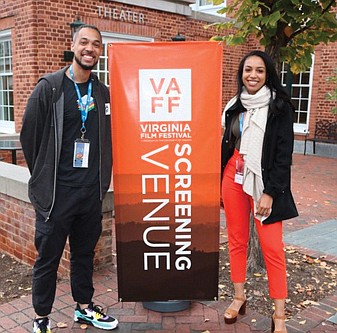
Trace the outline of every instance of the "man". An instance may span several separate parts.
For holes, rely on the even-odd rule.
[[[75,34],[72,45],[74,58],[71,66],[47,75],[40,79],[28,101],[24,116],[20,139],[27,164],[31,174],[29,185],[29,197],[36,211],[35,244],[38,254],[33,270],[32,298],[36,317],[33,324],[33,333],[51,333],[49,316],[55,297],[57,274],[60,259],[68,236],[71,255],[71,287],[73,299],[77,304],[74,316],[75,321],[90,324],[101,329],[110,330],[117,327],[118,321],[114,318],[103,313],[101,308],[93,305],[92,298],[94,293],[93,282],[93,268],[94,250],[102,231],[102,200],[110,185],[112,161],[109,92],[107,88],[91,71],[97,63],[102,52],[102,37],[96,26],[82,25]]]

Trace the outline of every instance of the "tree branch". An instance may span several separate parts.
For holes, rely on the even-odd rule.
[[[293,32],[289,37],[289,41],[298,35],[304,32],[304,31],[308,30],[314,25],[316,21],[312,21],[311,23],[310,21],[307,23],[309,24],[304,27]],[[329,10],[335,2],[335,0],[331,0],[330,4],[325,8],[322,11],[319,17],[322,17],[325,13],[329,11]]]

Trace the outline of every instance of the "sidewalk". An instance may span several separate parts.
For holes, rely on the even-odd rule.
[[[270,332],[270,319],[250,310],[248,305],[248,311],[245,316],[240,316],[238,322],[233,325],[224,325],[223,314],[226,308],[230,304],[230,300],[209,302],[192,302],[187,310],[174,313],[162,313],[146,310],[141,303],[125,302],[118,302],[117,293],[117,279],[115,267],[111,266],[95,273],[95,302],[108,309],[108,313],[116,317],[120,322],[119,327],[111,332],[126,333],[132,332],[139,333],[209,333],[246,333],[250,332],[259,333],[265,333]],[[285,243],[298,247],[305,253],[313,256],[326,255],[328,260],[337,262],[337,159],[298,154],[294,154],[293,176],[292,189],[300,214],[298,218],[284,222]],[[326,333],[337,332],[337,325],[328,320],[337,310],[337,289],[335,294],[322,300],[318,305],[309,307],[287,322],[288,333]],[[85,331],[73,322],[74,304],[72,298],[68,281],[61,281],[58,285],[56,298],[51,316],[53,329],[52,333],[96,333],[104,331],[89,327]],[[33,312],[31,304],[31,297],[24,297],[0,306],[0,333],[25,333],[32,332],[32,324]],[[222,243],[226,240],[225,224],[222,219],[220,239]],[[56,322],[67,322],[68,328],[56,328]],[[318,238],[320,242],[311,242]]]

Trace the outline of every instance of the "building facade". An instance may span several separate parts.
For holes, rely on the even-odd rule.
[[[23,114],[27,100],[38,80],[44,74],[57,70],[70,63],[67,58],[71,45],[71,33],[70,24],[79,19],[83,22],[97,26],[102,32],[105,50],[95,70],[101,80],[109,85],[106,46],[108,42],[128,41],[140,41],[145,42],[170,41],[179,34],[184,36],[187,41],[208,40],[217,33],[213,30],[204,28],[206,24],[226,19],[217,15],[211,0],[121,0],[117,1],[103,0],[0,0],[0,137],[16,136],[20,133]],[[34,234],[35,214],[27,195],[28,169],[7,163],[0,163],[0,200],[2,210],[0,216],[0,251],[7,253],[28,264],[33,264],[36,254],[33,242]],[[294,127],[297,139],[302,140],[307,130],[314,131],[316,120],[323,119],[336,121],[336,116],[329,111],[335,104],[326,100],[325,95],[335,87],[326,80],[337,66],[337,43],[323,44],[316,48],[312,69],[293,78],[293,100],[296,107],[296,117]],[[255,48],[260,48],[256,40],[252,39],[246,44],[236,47],[224,47],[223,64],[223,107],[236,91],[236,74],[239,61],[244,54]],[[96,250],[95,264],[99,266],[114,261],[112,253],[115,249],[113,219],[113,193],[109,192],[103,205],[103,232]],[[60,267],[61,273],[69,272],[69,248],[66,248]],[[0,158],[7,162],[11,159],[10,153],[1,151]],[[18,152],[18,164],[25,166],[23,155]],[[282,71],[282,79],[285,84],[286,72]]]
[[[216,9],[210,0],[72,0],[2,0],[0,12],[0,133],[14,134],[20,132],[23,114],[27,100],[39,77],[46,73],[54,71],[68,64],[67,55],[71,45],[71,34],[70,23],[80,21],[97,26],[102,32],[105,50],[95,72],[108,85],[108,75],[106,45],[110,42],[127,41],[141,41],[145,42],[170,41],[178,34],[183,35],[187,41],[208,40],[216,34],[214,30],[205,28],[206,24],[227,19],[216,14]],[[304,134],[309,131],[313,132],[317,119],[327,119],[336,121],[336,115],[330,112],[335,103],[327,100],[324,96],[334,88],[327,80],[337,66],[337,43],[332,43],[327,45],[323,44],[316,48],[312,69],[294,77],[292,95],[296,110],[296,115],[294,127],[297,139],[302,139]],[[235,76],[240,58],[247,52],[255,48],[260,48],[256,40],[252,40],[245,45],[234,47],[224,47],[223,85],[223,105],[234,95],[236,88]],[[282,79],[285,84],[286,72],[282,72]]]

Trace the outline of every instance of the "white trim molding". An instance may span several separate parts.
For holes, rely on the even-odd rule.
[[[114,0],[113,2],[116,2],[131,5],[135,5],[135,6],[158,10],[182,15],[187,16],[191,16],[192,11],[189,5],[194,3],[196,1],[188,0]],[[113,0],[107,0],[109,3]]]

